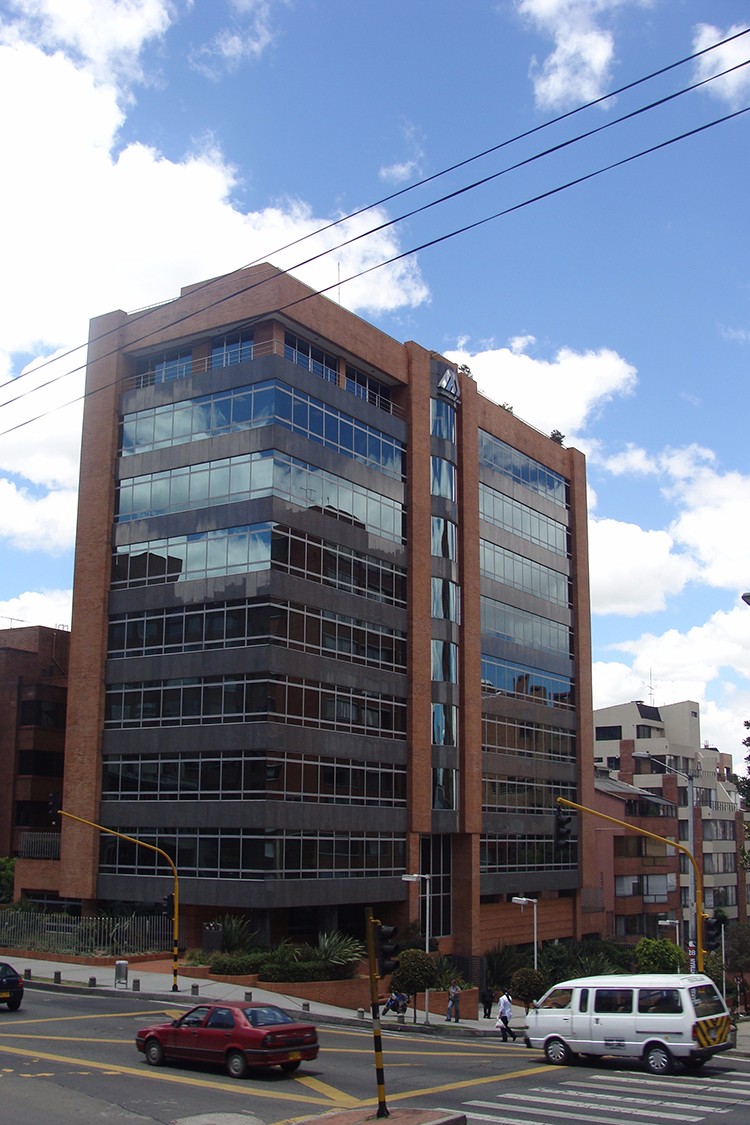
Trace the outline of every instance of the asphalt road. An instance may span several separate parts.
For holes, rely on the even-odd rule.
[[[372,1034],[370,1028],[320,1024],[321,1054],[290,1077],[277,1068],[254,1072],[239,1082],[220,1071],[191,1066],[150,1067],[134,1047],[135,1029],[163,1016],[169,1018],[190,1006],[151,1001],[124,993],[113,996],[69,995],[28,989],[22,1008],[16,1014],[0,1007],[0,1120],[19,1125],[89,1125],[131,1123],[179,1125],[278,1125],[340,1109],[363,1109],[374,1116],[377,1100]],[[568,1121],[581,1125],[675,1125],[699,1122],[746,1125],[750,1083],[750,1061],[724,1054],[698,1074],[656,1078],[617,1060],[589,1067],[550,1068],[539,1053],[489,1038],[446,1038],[414,1029],[399,1032],[385,1027],[383,1038],[387,1108],[426,1108],[466,1113],[468,1125],[556,1125]]]

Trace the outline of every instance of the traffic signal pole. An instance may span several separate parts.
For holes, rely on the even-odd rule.
[[[661,842],[687,855],[693,867],[695,880],[697,904],[696,919],[696,952],[698,972],[704,973],[703,926],[702,904],[703,900],[703,884],[701,872],[692,852],[683,844],[648,831],[626,822],[581,805],[562,797],[557,797],[556,802],[558,806],[568,807],[618,825],[630,831]]]
[[[179,950],[178,909],[178,876],[176,866],[168,853],[156,846],[75,815],[59,808],[59,815],[96,829],[100,831],[128,841],[159,854],[166,859],[172,870],[174,882],[173,901],[173,979],[172,992],[178,992],[178,958]]]
[[[376,1118],[382,1118],[390,1115],[386,1104],[382,1042],[377,983],[379,978],[377,970],[376,943],[375,930],[380,924],[379,920],[374,919],[371,907],[366,907],[366,934],[368,957],[371,1007],[375,1060],[378,1103]]]

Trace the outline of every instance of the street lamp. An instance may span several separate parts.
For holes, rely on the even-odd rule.
[[[520,896],[514,896],[511,901],[516,904],[522,907],[529,905],[533,905],[533,951],[534,969],[537,970],[538,966],[537,922],[537,899]]]
[[[661,919],[656,923],[660,927],[675,927],[676,932],[675,935],[675,943],[679,948],[680,944],[680,924],[679,919]]]
[[[428,955],[430,951],[431,923],[431,876],[427,874],[412,873],[414,874],[405,874],[401,876],[402,881],[411,883],[415,883],[425,880],[425,951]],[[429,1025],[429,989],[425,989],[425,1023]]]
[[[668,771],[686,779],[688,784],[688,835],[687,844],[691,855],[695,861],[694,820],[695,795],[694,788],[694,776],[678,769],[656,758],[646,750],[633,751],[633,758],[642,760],[646,759],[660,766],[664,771]],[[702,909],[702,903],[698,904],[696,898],[695,870],[691,863],[690,876],[690,913],[691,917],[690,936],[694,941],[698,942],[697,911]]]

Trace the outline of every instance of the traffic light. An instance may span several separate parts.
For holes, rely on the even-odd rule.
[[[164,913],[169,917],[173,917],[174,913],[174,894],[171,893],[164,897]]]
[[[396,926],[384,925],[378,922],[375,926],[375,939],[378,976],[382,978],[393,973],[399,966],[399,961],[396,955],[399,947],[393,940],[398,931]]]
[[[49,793],[48,804],[48,812],[50,820],[52,824],[58,824],[59,812],[61,801],[61,795],[58,791]]]
[[[714,951],[720,948],[723,927],[722,920],[716,917],[710,917],[703,915],[703,946],[706,951]]]
[[[555,810],[555,818],[554,845],[557,850],[570,846],[572,829],[570,825],[571,819],[571,815],[564,812],[563,808],[558,805]]]

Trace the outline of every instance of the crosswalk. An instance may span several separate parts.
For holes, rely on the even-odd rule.
[[[468,1099],[461,1107],[467,1118],[467,1125],[559,1125],[563,1122],[575,1122],[580,1125],[671,1125],[675,1123],[696,1123],[710,1120],[716,1115],[731,1114],[750,1100],[750,1074],[733,1072],[720,1075],[676,1075],[670,1078],[649,1076],[641,1073],[588,1073],[545,1085],[540,1079],[506,1084],[494,1099]]]

